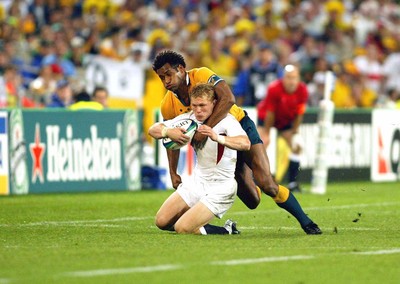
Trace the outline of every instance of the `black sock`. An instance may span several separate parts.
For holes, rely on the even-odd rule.
[[[207,234],[229,234],[229,232],[223,227],[207,224],[203,226]]]

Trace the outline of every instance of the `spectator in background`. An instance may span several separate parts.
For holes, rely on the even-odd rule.
[[[398,36],[399,37],[399,41],[397,43],[397,47],[395,51],[385,58],[383,65],[383,70],[385,78],[385,89],[384,91],[386,92],[393,89],[397,90],[397,92],[400,92],[400,32]],[[400,20],[400,16],[399,14],[399,18]]]
[[[361,76],[353,76],[352,93],[352,95],[355,100],[358,107],[369,108],[370,108],[374,107],[377,101],[377,93],[368,86],[366,77]]]
[[[357,69],[361,76],[365,77],[367,79],[366,83],[368,87],[372,89],[376,93],[380,93],[382,90],[382,84],[384,76],[384,70],[380,60],[381,55],[377,45],[373,43],[368,43],[365,51],[365,55],[359,55],[355,57],[353,61]]]
[[[130,54],[129,59],[142,69],[147,69],[151,67],[151,63],[149,60],[149,56],[150,48],[148,44],[144,42],[133,42],[130,47]]]
[[[247,97],[244,98],[244,106],[255,106],[268,95],[266,91],[269,84],[273,81],[277,79],[282,77],[283,71],[282,66],[280,66],[277,60],[270,44],[263,42],[258,45],[259,48],[258,53],[256,58],[253,62],[250,68],[249,73],[249,84],[250,90]]]
[[[108,99],[109,95],[107,89],[104,87],[96,86],[92,94],[92,101],[96,102],[103,106],[103,108],[108,108]]]
[[[74,103],[69,106],[70,111],[71,110],[102,110],[105,108],[99,102],[93,101],[88,93],[84,91],[77,93],[74,97]]]
[[[56,91],[57,85],[57,78],[56,70],[50,65],[44,65],[41,69],[38,77],[32,81],[29,85],[29,90],[33,97],[36,102],[40,105],[46,105],[50,103],[51,99],[51,95]]]
[[[237,68],[237,63],[235,59],[231,56],[229,54],[225,54],[222,49],[222,44],[221,40],[213,39],[215,40],[211,40],[209,53],[202,57],[202,64],[208,68],[209,68],[218,74],[225,79],[228,85],[232,85],[234,76]]]
[[[326,45],[326,52],[330,62],[335,63],[343,62],[345,60],[351,60],[354,55],[354,49],[355,45],[354,42],[348,34],[344,31],[337,29],[331,28],[327,30],[327,35],[328,37]]]
[[[248,55],[243,57],[243,58],[239,63],[239,71],[233,84],[232,90],[234,95],[235,95],[236,100],[236,104],[239,106],[244,106],[244,105],[246,98],[250,97],[250,77],[251,57]]]
[[[16,67],[12,65],[9,65],[5,68],[2,83],[2,87],[0,87],[4,93],[0,94],[2,103],[2,107],[34,107],[35,105],[31,98],[27,96],[26,92],[22,84],[22,79]]]
[[[57,87],[55,93],[52,95],[51,100],[47,107],[58,108],[65,108],[72,104],[73,95],[71,87],[67,79],[62,79],[57,82]]]
[[[395,89],[389,89],[377,104],[377,107],[381,108],[390,109],[400,109],[400,92]]]
[[[333,68],[336,75],[335,86],[331,96],[331,100],[332,100],[336,108],[353,108],[357,106],[356,100],[354,99],[351,86],[352,80],[352,76],[350,72],[349,67],[344,64],[334,66]]]
[[[55,53],[44,57],[41,63],[42,65],[55,64],[59,65],[61,67],[63,74],[64,77],[69,78],[74,77],[76,74],[76,68],[74,64],[68,57],[69,51],[70,53],[69,47],[66,41],[62,39],[61,39],[55,42]]]
[[[117,60],[121,60],[125,58],[128,54],[128,48],[126,47],[125,40],[124,30],[118,27],[112,27],[107,37],[103,39],[100,45],[100,54]]]
[[[10,64],[16,65],[24,80],[23,89],[28,90],[29,82],[37,77],[40,69],[46,61],[42,62],[43,57],[52,56],[60,57],[54,53],[64,42],[66,52],[57,51],[65,59],[71,60],[75,69],[84,67],[82,59],[85,55],[99,54],[100,50],[106,55],[115,56],[122,60],[131,54],[129,47],[132,42],[144,42],[150,46],[150,60],[162,49],[173,48],[185,53],[190,69],[203,64],[199,59],[210,53],[210,37],[223,42],[218,48],[225,54],[234,58],[237,63],[242,64],[248,50],[254,49],[253,56],[259,47],[254,43],[264,41],[279,48],[276,52],[281,66],[293,63],[290,59],[303,57],[304,52],[314,45],[319,57],[324,57],[334,64],[342,64],[344,60],[353,60],[355,55],[362,54],[368,42],[378,45],[381,55],[378,61],[393,61],[393,56],[399,44],[400,17],[398,1],[333,1],[210,1],[138,1],[125,0],[117,1],[76,0],[72,1],[39,0],[17,1],[0,1],[0,8],[2,20],[0,24],[0,40],[5,48],[0,53],[0,71]],[[383,69],[387,80],[377,94],[382,96],[388,89],[393,88],[398,76],[396,61]],[[311,81],[315,72],[313,63],[309,66],[302,63],[300,67],[305,68],[306,82]],[[68,76],[73,67],[56,62]],[[349,82],[352,86],[357,78],[353,76]],[[77,70],[76,77],[82,78],[82,74]],[[231,77],[239,75],[238,70]]]
[[[308,102],[307,105],[311,107],[319,107],[319,103],[323,98],[324,94],[325,80],[325,74],[327,74],[323,71],[319,71],[314,74],[312,81],[307,84],[307,88],[309,92]]]
[[[299,66],[302,77],[309,76],[313,76],[309,73],[312,73],[316,60],[321,57],[321,53],[318,47],[318,43],[316,39],[309,35],[305,35],[301,45],[298,50],[291,54],[289,58],[290,62]],[[309,79],[311,78],[306,78]]]

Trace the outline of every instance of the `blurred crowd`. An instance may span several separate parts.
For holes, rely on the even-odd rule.
[[[118,60],[133,60],[143,63],[148,81],[155,75],[151,68],[151,62],[157,52],[166,48],[176,50],[185,56],[188,69],[203,66],[209,67],[230,84],[240,106],[255,106],[266,94],[266,87],[271,81],[281,77],[283,66],[290,63],[300,66],[302,78],[307,84],[310,92],[309,106],[317,106],[324,93],[325,72],[330,69],[336,74],[336,80],[332,98],[337,108],[376,107],[400,108],[400,1],[378,0],[324,0],[293,1],[285,0],[211,0],[207,1],[191,0],[4,0],[0,2],[0,107],[37,107],[54,106],[54,99],[61,100],[61,106],[68,106],[85,91],[85,62],[91,55],[102,55]],[[57,90],[70,85],[72,95],[59,99]]]

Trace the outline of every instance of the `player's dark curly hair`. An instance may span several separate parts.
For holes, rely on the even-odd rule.
[[[178,65],[182,65],[185,69],[186,68],[186,64],[184,59],[182,55],[174,51],[170,50],[165,50],[158,53],[153,62],[153,66],[152,67],[155,72],[163,66],[168,63],[174,68],[178,66]]]

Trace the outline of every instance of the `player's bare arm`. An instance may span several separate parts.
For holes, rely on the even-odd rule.
[[[235,98],[232,92],[229,87],[225,81],[221,81],[215,86],[215,90],[217,97],[217,102],[212,114],[211,115],[207,120],[205,124],[211,127],[212,128],[213,127],[224,118],[226,117],[226,116],[229,112],[231,108],[235,103]]]
[[[170,176],[172,183],[173,188],[176,189],[182,182],[182,180],[180,176],[177,172],[177,167],[179,158],[180,150],[173,150],[167,149],[167,155],[168,159]]]
[[[235,104],[235,100],[234,96],[229,87],[225,81],[221,81],[215,86],[215,90],[217,97],[217,102],[212,114],[207,120],[205,124],[211,127],[213,127],[228,114],[231,108]],[[193,146],[201,149],[204,144],[206,140],[206,136],[201,134],[200,132],[197,132],[191,141]]]
[[[201,125],[197,131],[202,134],[206,135],[208,137],[212,140],[221,144],[231,149],[241,151],[247,151],[249,150],[251,145],[250,141],[246,135],[232,136],[234,137],[223,136],[219,135],[212,130],[212,128],[206,125]]]
[[[184,134],[185,133],[185,129],[181,128],[169,128],[162,123],[158,123],[151,126],[148,131],[149,135],[156,139],[164,138],[167,137],[176,142],[183,145],[189,142],[190,138],[190,137]]]
[[[275,120],[275,116],[274,112],[267,111],[264,122],[264,128],[265,130],[263,140],[265,145],[268,146],[270,141],[270,131],[274,124]]]
[[[154,138],[159,139],[163,138],[168,137],[174,141],[181,144],[185,144],[189,142],[190,137],[184,134],[185,130],[182,128],[169,128],[162,123],[156,123],[150,127],[148,133]],[[181,182],[182,182],[181,178],[177,173],[177,167],[179,156],[179,150],[167,150],[167,153],[169,164],[170,175],[173,187],[176,189]]]

